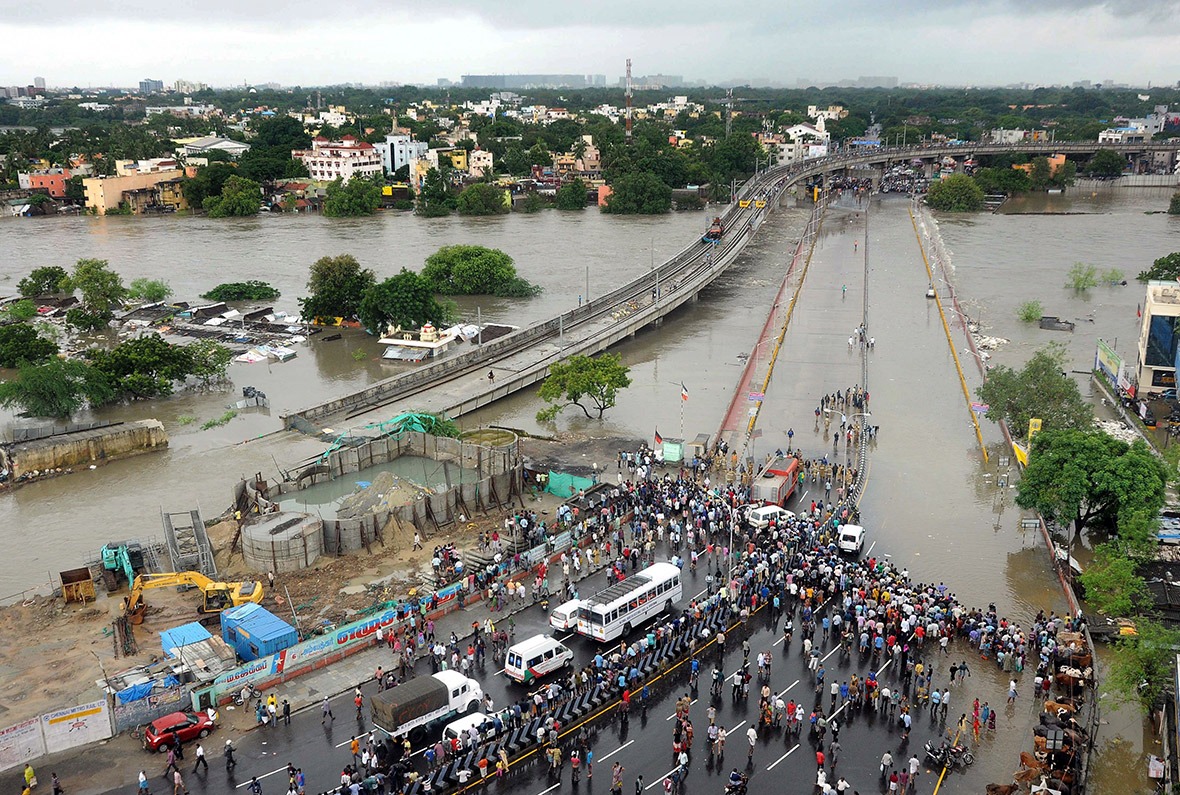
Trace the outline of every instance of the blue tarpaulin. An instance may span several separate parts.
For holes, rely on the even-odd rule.
[[[161,632],[162,648],[167,657],[176,657],[174,650],[183,646],[211,638],[211,633],[198,622],[192,622]]]
[[[154,683],[149,681],[134,685],[121,691],[116,694],[120,704],[125,704],[145,698],[150,694]]]

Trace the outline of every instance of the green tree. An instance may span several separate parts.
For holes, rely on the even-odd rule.
[[[280,297],[281,293],[269,284],[258,280],[251,280],[244,282],[221,283],[200,296],[208,300],[221,302],[226,301],[261,301],[270,300]]]
[[[0,327],[0,367],[7,368],[15,367],[23,361],[36,364],[56,355],[60,348],[52,341],[40,337],[36,329],[29,325],[19,323]]]
[[[1021,169],[990,167],[978,169],[972,176],[985,194],[1013,194],[1027,192],[1030,188],[1029,176]]]
[[[416,214],[425,217],[439,217],[449,215],[451,211],[451,199],[447,182],[442,172],[434,168],[429,168],[426,173],[418,195],[415,210]]]
[[[1051,184],[1052,170],[1051,165],[1047,157],[1041,157],[1034,157],[1031,161],[1031,166],[1029,174],[1030,189],[1034,191],[1043,191]]]
[[[1097,270],[1095,266],[1079,262],[1075,262],[1067,274],[1067,278],[1065,286],[1071,288],[1077,292],[1081,292],[1091,289],[1099,284]]]
[[[133,300],[140,300],[151,303],[159,303],[174,293],[169,284],[162,280],[155,280],[142,277],[133,280],[129,286],[127,297]]]
[[[403,268],[398,274],[375,285],[366,290],[360,303],[358,315],[361,321],[373,335],[383,336],[390,327],[398,326],[406,329],[417,328],[429,321],[439,327],[449,319],[447,311],[435,300],[432,284],[421,275]]]
[[[224,380],[227,376],[228,365],[233,360],[233,352],[224,346],[210,339],[199,339],[185,347],[190,359],[189,373],[206,385],[214,381]]]
[[[1105,177],[1116,177],[1121,175],[1126,168],[1126,160],[1124,156],[1113,150],[1107,149],[1098,149],[1085,168],[1086,173],[1094,176]]]
[[[504,190],[492,184],[484,182],[477,182],[464,189],[457,198],[456,202],[459,215],[478,216],[483,216],[509,213],[510,208],[505,198]]]
[[[16,378],[0,383],[0,404],[7,408],[18,409],[23,416],[54,418],[68,418],[88,401],[93,405],[100,405],[109,401],[115,393],[103,374],[84,362],[77,360],[64,360],[53,357],[41,364],[21,364]]]
[[[203,206],[211,218],[234,217],[246,217],[256,215],[261,208],[262,192],[260,184],[254,181],[234,174],[226,180],[219,195],[204,198]]]
[[[1077,165],[1073,161],[1065,160],[1052,174],[1050,178],[1050,184],[1055,187],[1065,188],[1074,184],[1077,172]]]
[[[1051,345],[1035,353],[1019,371],[1004,365],[997,366],[990,371],[988,380],[977,389],[980,400],[989,406],[986,417],[995,422],[1006,421],[1012,434],[1018,438],[1024,438],[1030,418],[1041,418],[1044,429],[1089,429],[1093,423],[1093,413],[1090,404],[1084,400],[1074,380],[1064,373],[1066,369],[1066,351],[1061,345]]]
[[[1164,281],[1175,281],[1180,278],[1180,252],[1174,252],[1154,260],[1151,268],[1138,274],[1137,279],[1142,282],[1155,280]]]
[[[312,265],[307,285],[310,295],[299,299],[303,316],[307,318],[322,317],[340,317],[351,319],[358,316],[358,310],[364,295],[376,282],[373,271],[362,267],[352,254],[343,254],[335,257],[323,256]]]
[[[579,210],[584,209],[587,203],[587,187],[581,178],[576,178],[561,187],[556,193],[556,207],[561,210]]]
[[[1103,682],[1104,688],[1111,692],[1119,702],[1137,704],[1145,714],[1151,714],[1173,680],[1175,650],[1180,644],[1180,630],[1166,628],[1156,620],[1140,617],[1135,622],[1136,635],[1119,636],[1108,673]]]
[[[113,318],[115,308],[120,307],[128,292],[119,275],[110,269],[107,260],[81,259],[76,263],[73,274],[62,282],[62,289],[69,291],[78,290],[81,294],[81,307],[79,311],[72,309],[67,313],[67,322],[82,330],[92,330],[103,327]]]
[[[615,214],[660,214],[670,210],[672,189],[651,172],[640,172],[622,176],[615,180],[611,187],[611,192],[602,208],[603,212]]]
[[[1037,322],[1043,316],[1044,312],[1041,302],[1036,300],[1029,300],[1021,304],[1017,312],[1019,319],[1023,322]]]
[[[215,162],[199,167],[194,176],[184,178],[181,183],[181,190],[190,207],[197,208],[202,208],[207,200],[219,196],[228,180],[237,174],[235,167],[227,162]]]
[[[539,293],[540,289],[518,276],[512,258],[502,251],[475,245],[454,245],[441,248],[425,260],[422,275],[430,284],[434,292],[446,295],[464,294],[493,295],[501,297],[525,297]]]
[[[1085,601],[1097,611],[1107,616],[1120,617],[1132,615],[1150,599],[1145,580],[1138,575],[1136,562],[1125,554],[1118,542],[1098,544],[1095,550],[1094,560],[1079,577],[1085,590]]]
[[[521,213],[530,214],[539,212],[547,206],[546,202],[535,192],[529,191],[523,200],[514,206],[514,210]]]
[[[31,299],[21,299],[7,304],[0,308],[0,321],[20,323],[30,320],[37,316],[38,312],[36,304]]]
[[[538,421],[551,421],[568,406],[578,406],[588,418],[601,418],[607,410],[615,405],[618,391],[630,386],[629,368],[621,364],[620,356],[613,354],[603,354],[596,358],[579,355],[573,356],[568,361],[550,364],[549,374],[539,390],[539,396],[551,405],[537,414]]]
[[[192,357],[184,346],[170,344],[158,335],[150,335],[123,342],[111,349],[92,349],[86,353],[91,365],[105,376],[119,398],[143,399],[172,394],[174,382],[182,381],[194,371]]]
[[[1177,192],[1172,195],[1167,213],[1169,214],[1180,215],[1180,192]]]
[[[17,287],[22,296],[35,297],[54,294],[65,291],[63,284],[68,278],[67,272],[59,266],[45,266],[36,268],[27,276],[19,281]]]
[[[962,174],[954,174],[931,183],[926,198],[927,204],[937,210],[949,212],[972,212],[980,210],[983,206],[984,194],[978,183],[970,177]]]
[[[371,215],[380,204],[381,188],[372,180],[355,174],[346,184],[339,177],[328,186],[323,206],[323,215],[330,217],[358,217]]]
[[[82,204],[85,200],[85,194],[83,181],[84,177],[81,175],[71,176],[66,182],[65,198],[77,204]]]
[[[1034,438],[1028,464],[1018,485],[1016,501],[1020,507],[1037,511],[1060,526],[1067,528],[1072,521],[1077,532],[1095,523],[1114,528],[1121,518],[1137,512],[1156,513],[1163,505],[1167,473],[1164,465],[1141,440],[1129,445],[1102,432],[1066,429],[1043,431]]]

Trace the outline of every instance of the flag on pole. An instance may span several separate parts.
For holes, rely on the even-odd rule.
[[[663,440],[661,435],[658,433],[658,429],[656,429],[655,434],[655,445],[662,445]]]
[[[681,393],[682,401],[688,401],[688,391],[686,386],[682,382],[681,387]]]

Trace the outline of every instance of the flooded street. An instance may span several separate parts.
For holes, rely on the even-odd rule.
[[[945,582],[965,606],[988,606],[1028,627],[1038,610],[1066,609],[1039,532],[1022,530],[1010,480],[1016,472],[997,426],[980,421],[991,462],[984,464],[936,305],[924,295],[929,282],[904,197],[873,201],[868,220],[868,329],[876,343],[869,360],[870,423],[880,427],[860,508],[871,545],[921,582]],[[396,214],[359,222],[287,217],[223,223],[199,219],[66,219],[0,224],[4,274],[15,280],[37,264],[69,264],[82,255],[105,258],[129,280],[140,275],[167,278],[183,299],[220,281],[263,278],[284,291],[276,307],[293,311],[310,262],[322,254],[353,253],[381,277],[420,263],[440,245],[470,241],[502,248],[515,258],[521,275],[546,287],[544,296],[527,302],[489,300],[480,304],[484,319],[522,326],[577,303],[589,268],[593,296],[677,251],[699,233],[704,214],[681,214],[652,219],[612,219],[590,211],[486,220],[445,219],[435,222]],[[159,534],[159,509],[184,510],[200,502],[208,518],[226,507],[234,479],[259,472],[268,477],[322,452],[324,445],[294,433],[275,433],[279,413],[394,373],[376,360],[380,348],[370,337],[354,332],[338,342],[305,344],[288,364],[233,365],[235,389],[251,383],[270,395],[270,412],[250,413],[206,432],[177,418],[217,416],[237,393],[183,394],[159,403],[104,410],[101,418],[159,417],[173,439],[168,451],[29,486],[0,497],[0,521],[24,554],[0,562],[0,596],[34,584],[112,539]],[[1180,218],[1144,213],[1166,207],[1166,191],[1131,190],[1090,195],[1013,200],[1000,213],[937,218],[964,311],[982,320],[985,333],[1011,339],[992,361],[1016,366],[1050,341],[1066,344],[1072,369],[1089,372],[1098,336],[1133,363],[1142,289],[1133,277],[1158,257],[1180,248]],[[462,418],[463,428],[496,423],[536,433],[646,439],[716,433],[782,280],[807,214],[803,207],[777,211],[734,265],[688,306],[616,348],[634,380],[602,422],[569,411],[553,423],[538,423],[534,414],[545,405],[531,389]],[[846,340],[860,320],[864,294],[865,208],[849,204],[829,208],[760,416],[753,454],[759,459],[792,440],[810,458],[832,453],[832,439],[813,415],[821,394],[861,383],[860,355]],[[1135,710],[1106,707],[1093,793],[1115,793],[1142,786],[1151,740]],[[1005,782],[1029,743],[1022,729],[985,739],[975,767],[991,781]],[[1128,286],[1095,288],[1080,296],[1063,287],[1066,271],[1077,261],[1124,271]],[[967,712],[973,690],[1002,705],[1007,675],[975,659],[972,680],[955,698]],[[1040,299],[1046,313],[1079,323],[1072,335],[1018,322],[1015,308],[1028,299]],[[960,328],[952,322],[951,333],[972,394],[981,380]],[[1035,708],[1026,698],[1002,715],[1014,726],[1026,727]],[[944,785],[946,792],[968,791],[954,775]],[[613,462],[587,457],[583,465],[605,467]],[[476,304],[464,300],[462,310],[473,317]]]

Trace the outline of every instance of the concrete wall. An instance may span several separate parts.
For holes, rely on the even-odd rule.
[[[74,467],[108,459],[127,457],[164,448],[168,443],[168,438],[161,421],[150,419],[125,423],[113,426],[70,433],[9,445],[6,451],[11,466],[13,479],[38,471]]]
[[[406,432],[400,437],[378,437],[358,446],[334,450],[324,462],[318,462],[293,475],[292,480],[271,485],[261,494],[253,480],[242,481],[235,486],[235,497],[242,493],[247,512],[270,513],[283,495],[299,491],[317,483],[333,480],[405,455],[423,456],[440,461],[448,461],[477,472],[478,480],[453,483],[450,488],[388,511],[381,511],[361,518],[323,521],[323,552],[337,555],[364,549],[374,544],[384,545],[383,530],[390,521],[424,530],[432,525],[431,518],[442,525],[463,514],[507,503],[522,487],[522,467],[514,445],[510,448],[495,448],[417,432]]]

